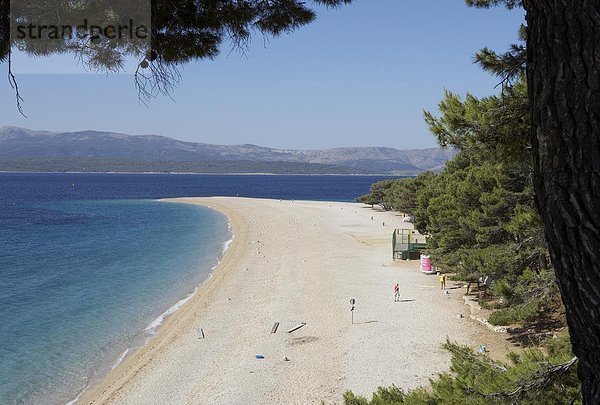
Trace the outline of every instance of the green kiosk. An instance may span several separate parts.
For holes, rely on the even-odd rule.
[[[397,229],[393,231],[392,242],[393,260],[401,259],[402,260],[415,260],[419,258],[423,250],[427,248],[426,236],[420,234],[417,230],[411,229]]]

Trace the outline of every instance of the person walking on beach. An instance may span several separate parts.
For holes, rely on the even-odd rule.
[[[394,286],[394,302],[399,302],[400,300],[399,285],[397,282]]]
[[[444,273],[440,275],[440,287],[442,290],[446,289],[446,274]]]

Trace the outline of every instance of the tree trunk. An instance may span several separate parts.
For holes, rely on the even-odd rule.
[[[527,13],[528,33],[527,41],[528,55],[527,72],[532,119],[535,168],[535,186],[537,202],[544,221],[546,236],[566,311],[574,352],[579,358],[578,374],[581,380],[584,404],[600,404],[600,0],[524,0]]]

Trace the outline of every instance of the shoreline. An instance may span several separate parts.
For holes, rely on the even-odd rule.
[[[224,257],[235,238],[229,217],[217,210],[213,210],[220,215],[224,215],[227,218],[228,232],[229,239],[225,240],[222,245],[222,250],[220,254],[217,258],[217,262],[212,267],[206,279],[202,281],[199,285],[195,287],[193,291],[178,301],[150,322],[144,331],[150,335],[142,346],[142,347],[149,343],[152,338],[157,334],[159,329],[167,318],[175,313],[195,296],[201,287],[212,279],[215,272],[219,267]],[[112,369],[116,368],[122,361],[126,357],[124,356]],[[171,202],[167,199],[162,199],[158,201]],[[129,351],[131,347],[126,350]]]
[[[114,402],[141,403],[158,400],[157,395],[176,403],[215,402],[237,402],[244,397],[258,403],[280,402],[297,403],[339,402],[344,391],[350,389],[361,395],[372,393],[378,386],[395,384],[406,389],[428,384],[426,378],[448,369],[449,355],[434,345],[423,344],[424,338],[441,343],[449,335],[462,343],[475,346],[485,335],[473,322],[448,320],[448,315],[464,306],[460,296],[442,300],[436,292],[436,279],[415,273],[416,263],[391,262],[388,253],[380,257],[388,247],[387,235],[393,228],[381,227],[381,218],[396,226],[401,221],[392,213],[372,210],[355,203],[331,203],[308,201],[288,201],[217,197],[166,199],[161,201],[203,205],[228,217],[233,240],[211,275],[179,309],[168,315],[153,337],[83,392],[75,402],[88,404]],[[311,252],[296,252],[293,259],[287,258],[282,248],[310,243],[302,236],[316,228],[324,234],[353,245],[350,261],[328,248],[320,256],[330,266],[339,267],[324,275],[321,260],[313,260]],[[405,277],[401,284],[413,284],[405,305],[410,306],[412,322],[405,322],[406,314],[393,315],[392,323],[387,309],[379,301],[392,278],[381,272],[392,271],[395,277]],[[447,312],[443,318],[430,320],[431,328],[416,324],[421,316],[411,301],[423,301],[424,297]],[[369,312],[372,317],[350,328],[334,309],[345,312],[349,295],[357,298],[357,319]],[[377,278],[375,288],[364,286],[371,278],[349,267],[362,260],[356,267],[378,266],[371,274]],[[231,304],[240,285],[265,290],[258,293],[244,291],[241,307]],[[395,370],[389,357],[408,355],[410,359],[407,370]],[[291,335],[282,330],[308,320],[308,325]],[[273,320],[282,321],[281,331],[274,335],[267,334]],[[262,364],[257,365],[252,353],[270,353]],[[282,352],[293,359],[287,368],[273,358],[283,358]],[[206,324],[207,339],[198,339],[196,328]],[[429,364],[417,364],[423,356],[422,350],[431,350]],[[282,244],[280,239],[289,237],[296,232],[294,244]],[[392,343],[394,338],[409,344],[409,350]],[[437,331],[441,319],[448,328],[445,335]],[[179,385],[174,387],[164,379],[174,378],[173,373],[181,378],[170,382]],[[437,317],[436,310],[426,311],[429,317]],[[285,228],[287,223],[289,230],[279,235],[278,228]],[[215,369],[205,370],[212,359]],[[294,272],[286,272],[285,267],[294,267]],[[244,312],[235,319],[232,312]],[[416,340],[413,331],[424,336]],[[373,329],[380,329],[379,334],[373,335]],[[366,367],[372,374],[365,376]],[[373,358],[385,364],[373,363]],[[287,383],[287,389],[277,387]]]
[[[196,286],[192,292],[188,292],[157,316],[149,322],[147,326],[140,330],[134,339],[130,341],[123,351],[115,357],[104,359],[99,368],[103,371],[89,377],[88,385],[79,391],[75,397],[68,401],[65,405],[71,405],[75,404],[93,388],[103,381],[118,367],[127,359],[133,356],[149,344],[156,336],[168,318],[172,316],[193,298],[198,293],[202,286],[210,282],[228,250],[235,238],[232,227],[230,217],[226,215],[221,211],[210,208],[219,215],[226,216],[228,230],[226,235],[228,238],[222,243],[222,250],[211,269],[206,279],[202,281]],[[155,200],[170,203],[181,203],[172,198],[166,198]],[[202,205],[205,209],[209,207]]]
[[[4,171],[0,170],[0,174],[108,174],[147,175],[196,175],[219,176],[294,176],[338,176],[361,177],[396,177],[400,178],[407,177],[416,177],[416,174],[408,174],[364,173],[279,173],[257,172],[248,172],[232,173],[228,172],[224,173],[214,172],[151,172],[120,172],[108,171],[104,172],[92,171],[10,171]]]
[[[117,382],[122,378],[128,379],[139,368],[133,363],[148,356],[147,351],[161,347],[163,343],[154,341],[169,337],[168,328],[177,324],[177,320],[173,320],[183,310],[194,298],[203,293],[207,293],[215,287],[212,283],[216,283],[220,278],[215,276],[228,254],[235,245],[235,240],[238,239],[236,232],[236,220],[234,214],[224,212],[224,210],[214,208],[209,205],[178,201],[186,198],[165,198],[158,201],[199,205],[217,212],[227,218],[230,238],[224,241],[222,253],[206,280],[196,287],[194,291],[178,301],[154,319],[150,323],[141,333],[149,334],[142,346],[127,347],[107,372],[100,375],[89,385],[82,390],[77,396],[65,405],[84,403],[96,403],[95,397],[102,391],[106,392],[104,386],[109,382],[108,386],[114,386],[113,382]],[[158,324],[154,325],[159,320]]]

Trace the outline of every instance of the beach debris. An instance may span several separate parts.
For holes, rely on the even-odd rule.
[[[262,359],[266,358],[264,356],[260,354],[256,354],[255,357],[257,359]]]
[[[204,333],[203,328],[198,328],[197,331],[199,340],[200,339],[205,338],[205,334]]]
[[[279,326],[279,322],[275,322],[273,325],[272,329],[271,330],[271,334],[275,334],[276,333]]]
[[[283,360],[286,361],[290,361],[288,357],[284,356]]]
[[[457,319],[459,319],[463,318],[463,314],[462,313],[458,313],[457,315]]]
[[[478,350],[479,353],[482,354],[486,353],[487,351],[487,347],[484,345],[480,345],[479,349]]]
[[[288,330],[287,333],[291,333],[301,328],[307,324],[304,322]]]

